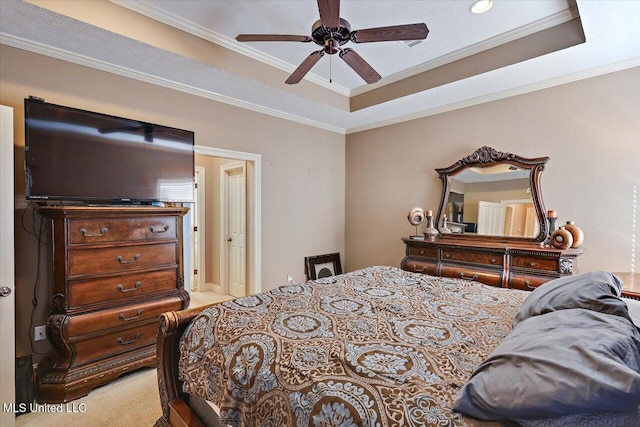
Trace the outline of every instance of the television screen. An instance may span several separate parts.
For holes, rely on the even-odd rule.
[[[100,202],[193,202],[194,177],[194,132],[47,103],[30,97],[25,103],[26,197],[31,200],[76,200]]]

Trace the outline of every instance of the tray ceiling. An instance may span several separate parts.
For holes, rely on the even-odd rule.
[[[318,16],[316,1],[170,1],[144,1],[114,0],[108,4],[111,11],[134,20],[142,18],[176,31],[194,39],[193,43],[172,43],[154,36],[155,26],[138,33],[101,17],[93,17],[78,8],[67,9],[59,2],[1,0],[0,43],[74,62],[340,133],[350,133],[460,108],[640,65],[640,1],[590,0],[494,1],[493,9],[482,15],[470,14],[470,0],[384,1],[363,1],[343,0],[340,15],[349,21],[354,29],[421,22],[425,22],[431,31],[426,40],[411,47],[401,41],[350,45],[382,75],[382,81],[368,86],[336,56],[325,55],[298,87],[283,85],[284,80],[316,46],[308,43],[283,42],[239,43],[233,39],[239,33],[272,33],[308,35]],[[586,42],[570,42],[520,58],[512,51],[524,52],[526,38],[539,49],[544,41],[539,35],[570,22],[577,22]],[[514,60],[488,60],[488,55],[504,56],[510,45]],[[229,65],[233,55],[244,58],[242,69]],[[437,71],[450,77],[449,81],[430,77]],[[86,10],[94,2],[82,2]],[[455,76],[464,67],[470,70]]]

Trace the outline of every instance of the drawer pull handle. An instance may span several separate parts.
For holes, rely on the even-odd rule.
[[[536,266],[536,262],[535,261],[531,261],[530,263],[531,267],[535,267]]]
[[[421,250],[420,253],[420,255],[424,255],[425,251],[423,250]]]
[[[169,230],[169,225],[166,225],[162,228],[156,228],[153,226],[148,226],[148,230],[152,233],[163,233]]]
[[[426,269],[426,267],[423,267],[420,269],[419,270],[416,264],[413,264],[413,268],[414,272],[418,272],[421,273],[425,271]]]
[[[528,280],[524,280],[526,281],[524,283],[527,288],[531,289],[535,289],[535,287],[530,284],[532,283]]]
[[[137,281],[134,286],[133,288],[128,289],[124,289],[124,286],[121,284],[118,285],[117,288],[119,292],[125,293],[135,291],[139,289],[141,285],[141,281]]]
[[[445,258],[450,258],[451,256],[451,254],[449,253],[445,253]]]
[[[81,234],[85,237],[101,237],[105,235],[108,231],[108,228],[104,227],[106,228],[102,228],[96,233],[88,233],[86,229],[82,228],[79,230]]]
[[[137,341],[141,335],[141,333],[137,332],[132,340],[124,341],[122,337],[118,337],[116,341],[122,345],[128,345],[133,343]]]
[[[132,260],[124,260],[122,256],[119,256],[116,258],[119,263],[122,264],[131,264],[137,261],[141,258],[141,256],[140,254],[136,254],[133,258]]]
[[[497,259],[495,258],[491,258],[491,263],[496,263]]]
[[[121,313],[119,316],[120,319],[124,321],[129,321],[137,319],[143,313],[143,309],[139,309],[136,314],[136,315],[130,317],[126,317],[124,313]]]
[[[462,273],[460,275],[461,279],[472,281],[476,280],[478,277],[478,275],[476,274],[474,274],[470,277],[464,275],[466,274]]]

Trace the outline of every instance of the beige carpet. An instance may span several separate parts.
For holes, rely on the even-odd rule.
[[[189,308],[194,308],[209,304],[216,302],[226,301],[234,298],[233,296],[216,294],[216,293],[208,291],[198,292],[200,291],[191,291],[190,294],[190,303]]]
[[[49,427],[53,426],[74,427],[125,427],[152,426],[162,414],[157,383],[156,368],[144,368],[124,375],[111,383],[93,390],[86,396],[61,406],[65,409],[77,412],[37,412],[20,415],[16,419],[16,427]],[[219,295],[212,292],[192,292],[190,308],[201,306],[215,302],[228,300],[234,298],[227,295]]]
[[[16,427],[49,427],[53,426],[74,427],[123,427],[152,426],[162,414],[157,383],[156,368],[144,368],[122,376],[112,383],[92,390],[89,395],[73,401],[68,404],[68,409],[78,411],[81,407],[86,411],[82,413],[78,412],[48,413],[40,412],[21,415],[16,418]]]

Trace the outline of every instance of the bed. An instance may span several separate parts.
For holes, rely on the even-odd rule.
[[[586,291],[580,280],[594,282],[594,278],[564,278],[538,292],[499,288],[459,279],[441,278],[408,272],[392,267],[371,267],[341,275],[277,288],[270,291],[198,309],[165,313],[161,316],[158,343],[158,380],[163,415],[155,425],[224,426],[437,426],[548,425],[630,425],[639,423],[638,410],[640,395],[640,334],[633,324],[611,273],[596,277],[599,289]],[[575,354],[561,355],[546,341],[554,341],[554,327],[571,321],[572,332],[586,327],[587,342],[598,341],[596,353],[585,365],[584,349],[570,344]],[[529,380],[567,396],[584,381],[592,383],[597,376],[596,398],[604,407],[580,400],[581,408],[569,408],[564,402],[548,404],[549,393],[543,386],[527,386]],[[556,341],[563,347],[568,335],[559,329]],[[567,369],[564,361],[576,358],[577,369]],[[550,405],[551,413],[539,412],[535,405]],[[526,358],[517,354],[523,347],[529,347]],[[532,374],[520,380],[519,368]],[[568,394],[565,371],[572,375]],[[619,336],[622,342],[604,343]],[[603,339],[593,332],[602,328]],[[567,316],[567,321],[552,316]],[[547,352],[539,359],[541,349]]]

